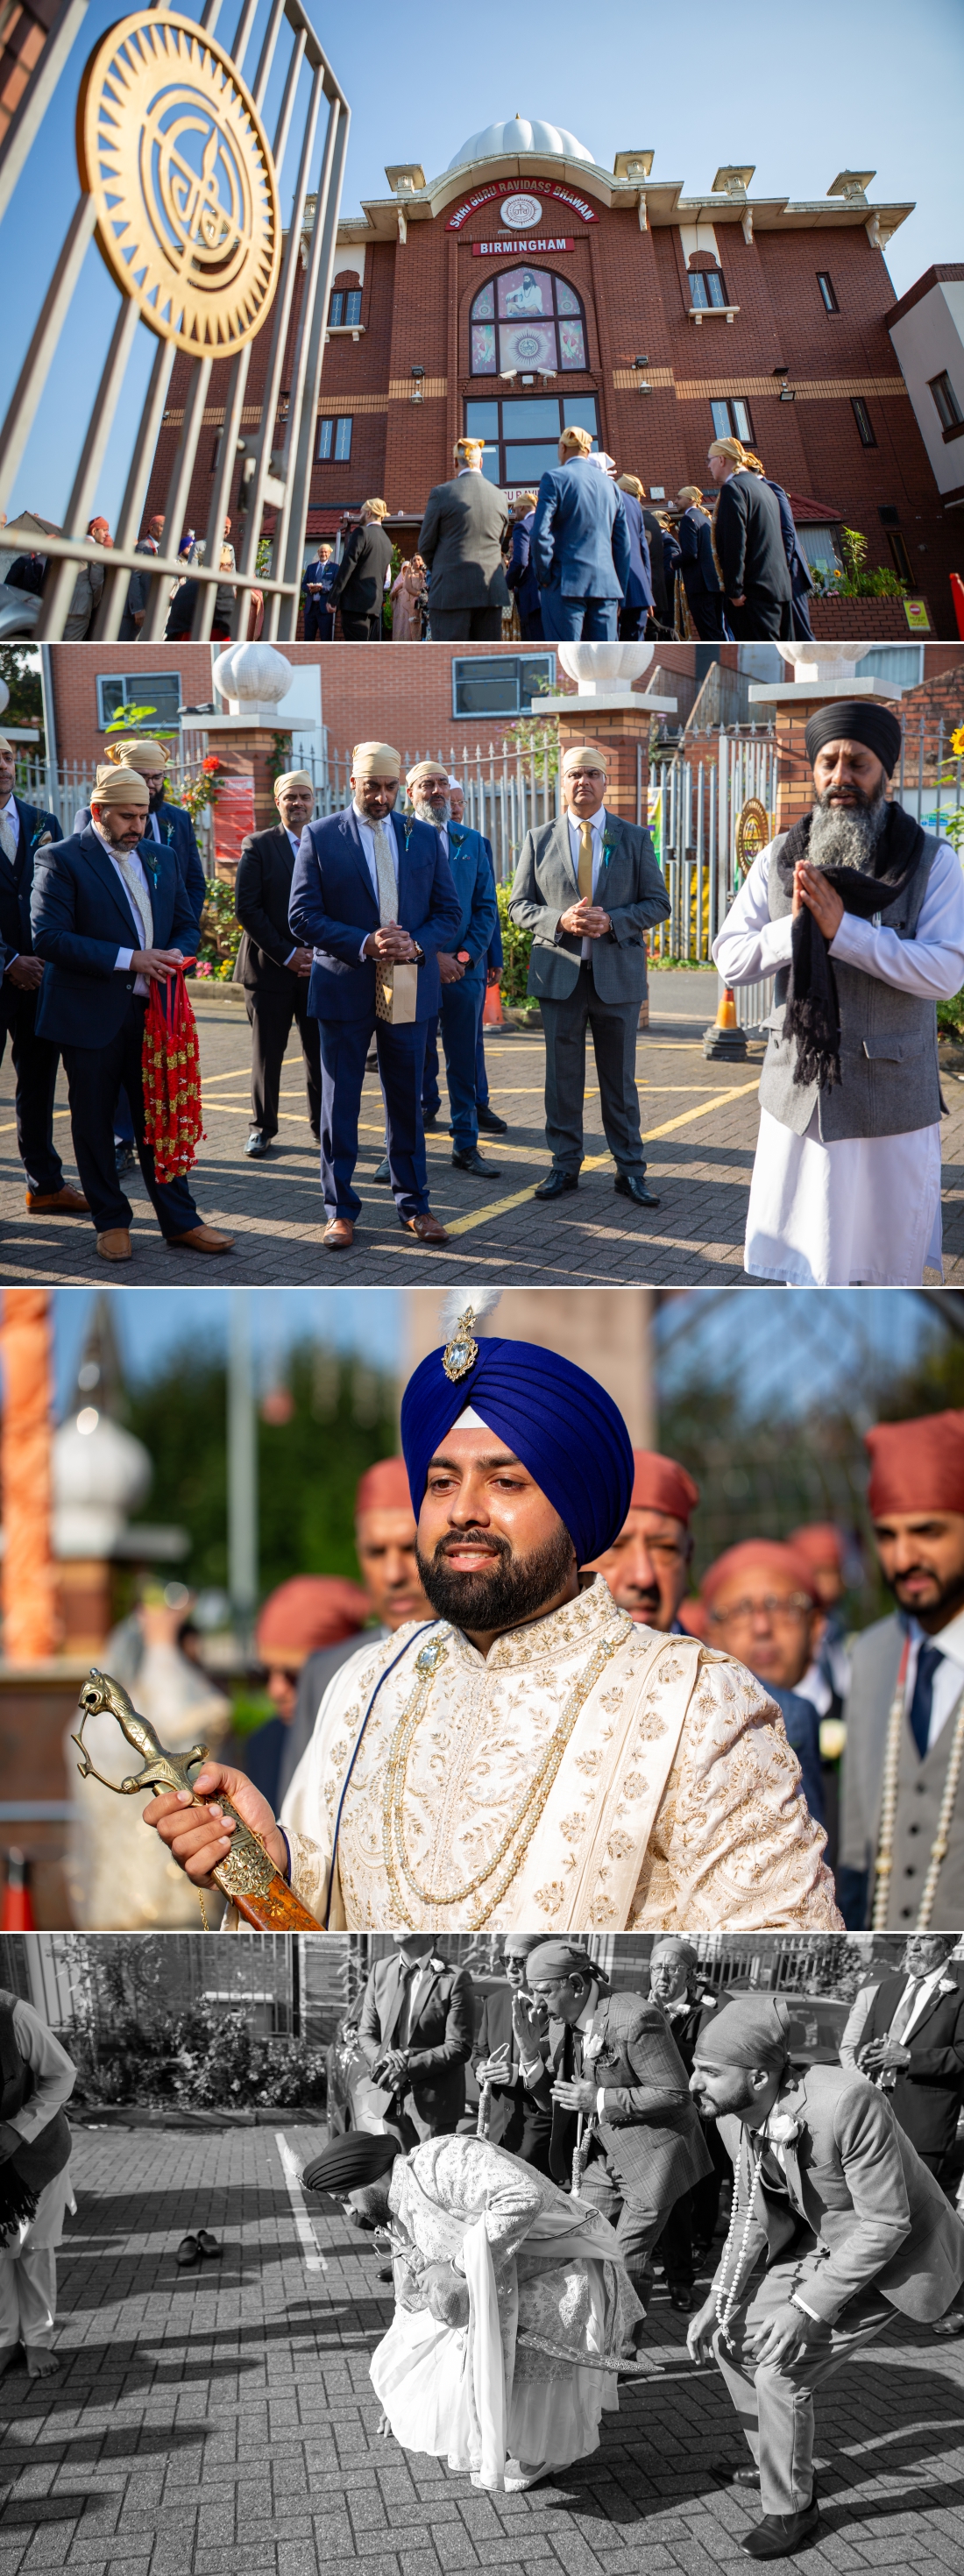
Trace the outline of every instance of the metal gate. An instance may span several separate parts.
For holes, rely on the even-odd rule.
[[[77,432],[76,463],[63,534],[42,539],[48,566],[37,636],[62,638],[78,572],[89,563],[105,575],[92,636],[117,638],[132,570],[153,569],[140,642],[163,635],[172,581],[185,573],[177,549],[207,409],[214,360],[228,363],[202,558],[189,567],[199,586],[193,632],[208,637],[214,613],[223,526],[240,439],[253,343],[262,328],[270,339],[260,415],[244,442],[250,469],[244,535],[236,568],[233,633],[245,636],[253,583],[265,593],[265,634],[290,638],[296,630],[325,331],[350,112],[302,0],[271,0],[250,89],[243,78],[259,0],[242,0],[231,47],[215,36],[222,0],[175,14],[150,0],[95,45],[84,74],[78,106],[79,199],[45,295],[38,279],[39,319],[0,432],[0,509],[6,508],[91,245],[95,237],[119,287],[117,318],[89,419]],[[144,328],[157,343],[146,394],[131,442],[115,543],[108,554],[85,535],[112,430],[124,407],[126,381]],[[176,358],[187,356],[177,444],[164,497],[168,554],[151,558],[135,551]],[[282,376],[303,243],[308,253],[301,312],[283,427]],[[264,503],[277,508],[272,573],[256,572]],[[282,91],[270,141],[261,121],[270,83],[275,96]],[[25,244],[0,236],[0,249],[22,262]],[[206,138],[200,171],[187,158],[202,132]],[[16,144],[21,161],[31,137]],[[306,232],[309,191],[314,217]]]

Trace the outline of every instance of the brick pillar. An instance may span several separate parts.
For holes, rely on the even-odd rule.
[[[233,730],[219,738],[214,733],[211,738],[211,749],[217,749],[227,768],[253,772],[255,817],[255,831],[274,828],[279,820],[274,798],[273,776],[268,768],[275,755],[275,731],[283,738],[285,749],[284,767],[291,767],[291,735],[280,725],[276,728],[253,727],[244,731]]]
[[[606,806],[633,824],[637,818],[637,782],[640,799],[640,818],[645,824],[649,769],[649,713],[639,714],[632,705],[594,709],[592,702],[572,700],[572,712],[558,712],[560,756],[573,744],[596,741],[608,756]],[[538,713],[538,700],[533,701],[533,712]],[[637,752],[641,752],[637,781]]]
[[[805,746],[805,728],[811,716],[826,705],[826,697],[808,699],[801,697],[799,702],[778,702],[776,708],[777,786],[776,833],[784,833],[811,810],[814,798],[813,777]]]

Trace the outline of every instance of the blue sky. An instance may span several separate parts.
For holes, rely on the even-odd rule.
[[[890,244],[887,263],[898,294],[931,264],[964,257],[960,128],[961,0],[834,0],[811,0],[806,12],[782,0],[748,16],[712,0],[695,0],[679,15],[619,0],[591,12],[574,0],[532,0],[523,14],[513,0],[493,0],[471,15],[436,0],[412,0],[404,7],[377,0],[345,12],[324,11],[315,0],[315,22],[353,110],[343,210],[359,211],[362,197],[385,193],[384,164],[417,159],[435,178],[472,132],[514,114],[544,118],[572,130],[607,169],[619,149],[653,148],[653,177],[680,180],[687,192],[708,186],[721,162],[755,163],[752,191],[819,197],[841,167],[876,169],[871,196],[916,202],[916,211]],[[117,0],[93,0],[64,78],[0,231],[0,266],[4,280],[4,377],[14,380],[76,199],[73,118],[77,79],[99,35],[120,16]],[[118,302],[107,272],[93,247],[10,506],[58,519],[66,506],[78,435],[97,385]],[[111,441],[96,505],[116,519],[126,443],[123,424]],[[156,344],[142,329],[128,379],[130,404],[138,407]],[[254,63],[269,0],[262,0],[248,63]],[[228,0],[221,25],[230,37],[236,13]],[[290,200],[291,168],[282,171],[282,197]]]

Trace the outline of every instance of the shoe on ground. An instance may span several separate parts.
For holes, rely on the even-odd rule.
[[[387,1153],[375,1170],[373,1178],[376,1183],[389,1184],[391,1179],[389,1159]]]
[[[64,1183],[56,1193],[35,1193],[28,1188],[25,1194],[28,1212],[35,1213],[55,1212],[70,1215],[89,1214],[89,1203],[83,1193]]]
[[[244,1150],[247,1157],[253,1159],[262,1158],[270,1152],[272,1140],[261,1130],[254,1127],[250,1133]]]
[[[710,2463],[710,2473],[719,2483],[759,2491],[760,2481],[759,2471],[751,2459],[734,2464],[722,2459]]]
[[[765,2515],[741,2543],[744,2553],[757,2560],[787,2556],[806,2546],[817,2537],[820,2527],[819,2505],[814,2494],[809,2505],[800,2512],[788,2515]]]
[[[534,1197],[539,1200],[552,1200],[567,1193],[576,1191],[579,1185],[577,1176],[553,1168],[544,1181],[537,1186],[534,1192]]]
[[[655,1208],[660,1205],[660,1198],[648,1190],[644,1180],[637,1175],[618,1173],[615,1179],[614,1186],[616,1192],[629,1198],[636,1204],[644,1207]]]
[[[323,1247],[331,1249],[347,1249],[352,1247],[354,1234],[354,1224],[352,1220],[336,1216],[329,1221],[324,1230],[322,1238]]]
[[[493,1134],[503,1134],[508,1132],[508,1122],[493,1111],[491,1107],[477,1108],[477,1120],[480,1130]]]
[[[479,1153],[477,1147],[462,1151],[453,1151],[451,1160],[453,1169],[463,1171],[482,1179],[490,1179],[501,1176],[501,1169],[485,1161]]]
[[[671,2307],[678,2312],[687,2314],[692,2311],[693,2303],[692,2291],[687,2285],[675,2283],[669,2285],[669,2295]]]
[[[964,2334],[964,2312],[958,2307],[954,2307],[932,2324],[932,2332],[936,2335],[944,2337],[955,2337]]]
[[[115,1170],[118,1177],[138,1168],[138,1158],[135,1146],[126,1140],[115,1142]]]
[[[115,1263],[130,1260],[132,1256],[130,1231],[126,1228],[113,1228],[98,1233],[96,1239],[97,1251],[99,1256],[107,1261]]]
[[[197,2242],[201,2255],[208,2259],[219,2259],[223,2253],[223,2248],[210,2230],[202,2229],[197,2232]]]
[[[438,1220],[429,1210],[417,1213],[414,1217],[401,1217],[400,1222],[404,1230],[413,1233],[420,1242],[443,1245],[448,1244],[449,1236]]]
[[[190,2233],[181,2240],[176,2251],[176,2262],[180,2268],[196,2268],[201,2259],[201,2250],[197,2235]]]
[[[379,2281],[393,2284],[394,2280],[394,2275],[392,2265],[383,2265],[378,2268],[377,2277]]]
[[[440,1109],[429,1112],[423,1111],[423,1129],[425,1133],[443,1133],[443,1126]],[[449,1127],[444,1131],[451,1133],[451,1128]]]
[[[234,1247],[234,1238],[229,1235],[207,1225],[203,1221],[177,1238],[168,1238],[168,1250],[185,1250],[206,1255],[220,1255],[229,1253]]]

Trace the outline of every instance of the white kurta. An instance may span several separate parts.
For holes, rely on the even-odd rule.
[[[920,1287],[925,1265],[941,1267],[941,1162],[938,1124],[900,1135],[821,1141],[816,1107],[806,1132],[799,1136],[762,1108],[746,1225],[745,1270],[753,1276],[799,1286],[887,1285]],[[921,999],[947,999],[964,986],[964,875],[952,845],[942,841],[934,860],[914,939],[902,940],[893,930],[847,913],[830,945],[830,956]],[[791,962],[792,915],[771,921],[767,891],[772,842],[759,854],[713,946],[714,961],[729,988],[766,978]]]

